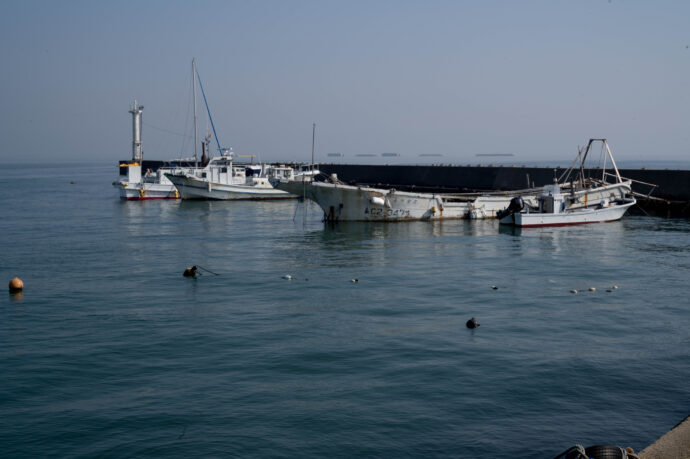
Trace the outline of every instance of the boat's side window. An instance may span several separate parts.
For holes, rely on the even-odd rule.
[[[206,178],[207,175],[206,172],[202,172],[201,176],[202,178]]]
[[[227,167],[223,167],[222,169],[221,167],[221,172],[226,173],[227,171]]]

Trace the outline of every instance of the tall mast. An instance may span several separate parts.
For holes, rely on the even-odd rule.
[[[140,162],[143,160],[143,156],[141,136],[142,112],[145,106],[137,104],[136,98],[129,112],[132,114],[133,124],[133,133],[132,137],[133,141],[132,146],[132,161],[136,162]]]
[[[194,149],[195,167],[198,166],[197,155],[197,122],[196,99],[196,75],[195,58],[192,62],[193,84],[193,95],[194,117]]]
[[[312,172],[314,169],[314,161],[315,141],[315,128],[316,124],[314,122],[313,124],[313,129],[312,148],[312,153],[311,166]]]

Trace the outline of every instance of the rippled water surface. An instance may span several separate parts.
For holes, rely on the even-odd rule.
[[[118,171],[113,164],[46,167],[6,166],[0,173],[0,193],[5,197],[0,225],[1,280],[20,276],[26,285],[22,296],[0,295],[0,445],[4,456],[76,456],[401,457],[552,457],[573,444],[618,444],[641,449],[688,415],[690,408],[690,225],[689,221],[630,216],[619,222],[581,227],[515,231],[499,227],[495,221],[464,221],[323,225],[319,208],[290,202],[121,202],[111,184]],[[219,274],[184,279],[183,269],[196,263]],[[473,315],[482,325],[469,331],[464,324]]]

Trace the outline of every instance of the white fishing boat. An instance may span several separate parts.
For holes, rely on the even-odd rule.
[[[586,147],[581,150],[573,163],[554,184],[545,186],[539,197],[537,206],[526,202],[519,196],[513,199],[507,208],[498,213],[499,223],[523,227],[558,226],[613,221],[620,219],[636,201],[632,196],[631,180],[622,178],[620,174],[606,139],[590,139]],[[585,164],[595,142],[602,142],[603,167],[595,169],[586,169]],[[607,183],[608,177],[614,177],[614,183]],[[607,172],[609,160],[613,173]],[[600,170],[602,175],[597,175]]]
[[[176,188],[182,199],[238,200],[277,199],[295,198],[296,196],[284,191],[274,188],[269,179],[280,179],[289,180],[294,178],[294,172],[292,168],[287,166],[261,165],[250,167],[233,165],[233,153],[231,149],[223,149],[221,156],[211,158],[206,166],[190,171],[182,169],[166,171],[165,176]],[[252,172],[248,175],[247,170]]]
[[[615,221],[621,219],[627,210],[637,202],[634,198],[622,198],[611,201],[604,199],[598,204],[582,207],[568,208],[565,199],[558,184],[545,186],[536,209],[531,209],[529,205],[524,205],[521,197],[515,197],[500,218],[499,223],[526,228],[530,227],[563,226]]]
[[[142,174],[143,153],[141,137],[142,129],[142,114],[144,107],[137,104],[136,99],[129,111],[132,115],[133,122],[132,147],[132,161],[121,161],[119,164],[120,178],[112,184],[119,189],[120,198],[124,200],[178,199],[180,196],[174,185],[165,176],[165,171],[171,171],[171,168],[160,168],[155,171],[147,170]],[[190,166],[186,167],[176,166],[177,170],[193,171],[194,167]],[[180,160],[177,164],[184,164],[190,160]]]
[[[284,191],[275,189],[268,179],[275,178],[291,179],[295,177],[292,167],[271,165],[234,165],[233,160],[234,153],[231,148],[222,148],[217,135],[202,83],[193,60],[193,75],[195,82],[198,81],[219,154],[207,160],[206,153],[211,151],[209,146],[211,135],[207,135],[202,143],[203,153],[201,167],[191,169],[177,169],[164,171],[164,177],[173,184],[182,199],[223,200],[247,200],[284,199],[297,197]],[[196,100],[196,84],[194,84],[194,129],[195,147],[197,135]]]
[[[198,74],[196,68],[195,60],[192,59],[192,84],[194,113],[194,157],[189,159],[182,159],[169,162],[170,166],[161,167],[154,171],[148,169],[142,174],[143,154],[141,137],[142,129],[142,113],[145,106],[137,104],[136,99],[129,112],[132,116],[133,123],[132,160],[119,162],[120,173],[119,180],[112,184],[120,189],[120,198],[126,200],[173,199],[180,199],[181,197],[174,184],[164,175],[169,172],[184,173],[193,173],[198,169],[197,152],[197,109],[196,86]]]
[[[177,199],[181,198],[174,185],[164,175],[165,169],[159,169],[155,172],[147,171],[142,178],[141,169],[141,163],[136,161],[130,162],[123,162],[119,164],[120,169],[125,171],[114,185],[119,188],[120,198],[124,200]]]
[[[327,181],[314,181],[309,177],[297,177],[292,180],[281,180],[276,183],[276,188],[313,200],[323,209],[325,221],[390,221],[458,219],[471,218],[473,213],[480,209],[482,213],[477,213],[475,218],[482,218],[487,215],[492,215],[506,207],[515,194],[514,192],[445,194],[410,192],[349,185],[341,183],[335,176],[330,176]],[[533,192],[535,206],[538,189]],[[524,189],[522,193],[529,199]]]

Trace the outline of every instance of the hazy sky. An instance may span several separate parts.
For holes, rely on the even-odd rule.
[[[442,154],[444,162],[478,162],[476,154],[513,153],[516,161],[570,157],[591,137],[607,137],[618,160],[688,159],[690,155],[690,2],[640,1],[326,1],[0,1],[0,56],[2,61],[0,92],[0,162],[83,160],[114,161],[131,157],[131,116],[127,110],[135,97],[144,107],[144,154],[147,159],[169,159],[189,154],[194,146],[180,134],[192,132],[187,117],[191,96],[191,60],[195,56],[221,143],[241,154],[258,153],[262,160],[308,160],[311,154],[312,123],[317,123],[317,159],[325,160],[327,153],[342,152],[346,162],[361,162],[356,154],[399,152],[398,162],[424,162],[420,154]],[[207,122],[200,116],[200,131],[206,131]]]

